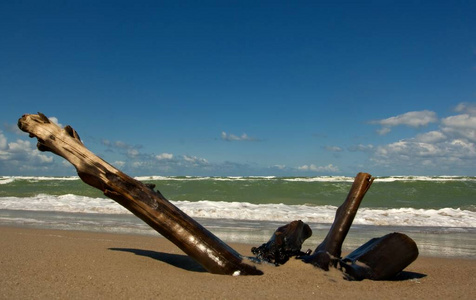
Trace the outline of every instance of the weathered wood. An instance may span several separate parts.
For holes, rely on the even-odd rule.
[[[366,173],[358,173],[354,180],[354,182],[344,203],[337,209],[334,221],[325,239],[316,249],[313,254],[303,259],[305,262],[310,263],[328,271],[330,266],[335,266],[340,258],[342,250],[342,245],[347,234],[350,228],[362,200],[374,180],[370,174]]]
[[[404,234],[395,232],[384,236],[380,238],[376,238],[372,239],[351,253],[339,262],[338,266],[349,280],[361,280],[365,279],[376,280],[386,280],[394,277],[414,261],[418,258],[419,252],[416,244],[411,238]]]
[[[193,258],[211,273],[237,275],[259,275],[263,272],[248,264],[244,263],[242,256],[229,246],[171,203],[157,191],[153,191],[150,187],[126,175],[91,152],[84,146],[75,130],[68,125],[63,129],[53,123],[44,115],[40,113],[36,115],[30,114],[23,115],[18,121],[18,125],[21,130],[29,133],[31,137],[36,137],[38,141],[37,148],[41,151],[50,151],[66,159],[75,167],[80,178],[86,183],[101,190],[107,196],[119,203],[176,245],[187,254]]]
[[[303,242],[311,236],[312,232],[311,228],[300,220],[297,220],[278,228],[273,234],[268,242],[258,247],[254,247],[250,250],[259,260],[263,260],[276,265],[277,266],[286,263],[290,257],[295,256],[307,255],[311,253],[311,249],[307,253],[301,252]]]
[[[335,219],[325,239],[316,249],[312,255],[302,258],[305,262],[310,263],[322,269],[327,270],[332,266],[342,270],[347,280],[361,280],[365,279],[376,280],[381,280],[390,279],[398,274],[415,260],[418,256],[418,249],[416,243],[410,238],[404,234],[400,233],[394,233],[386,235],[380,238],[374,238],[357,249],[343,259],[341,257],[342,245],[349,230],[362,200],[374,180],[369,173],[359,173],[356,177],[349,193],[345,201],[337,210]]]

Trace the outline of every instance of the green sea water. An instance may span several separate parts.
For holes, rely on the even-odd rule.
[[[311,205],[315,206],[326,205],[339,206],[346,197],[352,184],[352,178],[322,178],[240,177],[236,178],[220,177],[139,177],[141,181],[154,184],[167,199],[178,201],[196,201],[205,200],[209,201],[246,202],[256,204],[281,203],[292,205]],[[383,208],[397,208],[408,207],[422,209],[458,208],[476,212],[476,177],[382,177],[375,180],[360,207]],[[58,195],[70,194],[91,197],[104,197],[101,192],[83,183],[80,179],[69,178],[65,179],[57,178],[17,178],[7,183],[0,185],[0,197],[31,197],[39,194]],[[4,176],[3,181],[8,180]]]

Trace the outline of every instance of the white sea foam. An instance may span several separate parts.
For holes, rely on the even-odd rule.
[[[58,196],[42,194],[32,197],[0,197],[0,209],[17,210],[48,211],[52,211],[78,213],[93,213],[118,214],[127,213],[127,210],[112,200],[107,198],[95,198],[70,194],[67,194]]]
[[[453,176],[391,176],[389,177],[376,177],[375,181],[376,180],[379,182],[385,182],[406,181],[431,181],[435,182],[442,181],[476,181],[476,177]]]
[[[171,181],[194,181],[203,180],[226,181],[238,181],[261,180],[273,180],[278,179],[291,182],[353,182],[355,178],[347,176],[328,176],[306,177],[287,177],[265,176],[239,176],[217,177],[201,177],[187,176],[183,177],[167,176],[139,176],[134,178],[141,181],[153,180],[156,181],[164,180]],[[379,182],[411,181],[476,181],[476,177],[456,176],[396,176],[382,177],[376,176],[375,179]]]
[[[236,220],[255,220],[288,222],[299,219],[311,223],[332,223],[334,218],[337,207],[328,205],[322,206],[274,204],[253,204],[245,202],[199,201],[195,202],[187,201],[170,201],[193,218],[225,219]],[[399,208],[385,209],[367,208],[361,207],[355,217],[354,224],[384,226],[382,225],[397,226],[426,226],[449,227],[476,227],[476,212],[472,211],[450,208],[432,209]],[[22,198],[18,197],[0,197],[0,209],[13,210],[54,211],[76,213],[127,214],[127,210],[109,198],[94,198],[69,194],[58,196],[41,194],[33,197]]]
[[[353,182],[354,178],[353,177],[339,176],[321,176],[317,177],[305,177],[287,178],[283,178],[284,181],[297,182]]]
[[[16,180],[22,180],[35,181],[62,180],[80,180],[79,176],[56,177],[40,176],[0,176],[0,184],[7,184],[12,182]]]
[[[0,179],[0,184],[8,184],[14,181],[15,179],[13,178],[3,177],[1,178]]]
[[[224,181],[236,181],[259,180],[269,180],[276,179],[276,176],[239,176],[217,177],[211,177],[207,176],[203,177],[187,176],[183,177],[169,176],[138,176],[134,178],[140,181],[146,181],[150,180],[157,181],[199,181],[203,180]]]
[[[385,182],[408,181],[431,181],[435,182],[444,181],[476,181],[476,177],[452,176],[401,176],[379,177],[375,177],[375,182]],[[283,178],[284,181],[301,182],[353,182],[355,178],[354,177],[338,176],[322,176],[318,177],[305,177],[287,178]]]
[[[138,176],[134,178],[140,181],[200,181],[204,180],[225,181],[239,181],[262,180],[274,180],[278,179],[291,182],[353,182],[355,177],[343,176],[328,176],[306,177],[287,177],[265,176],[230,176],[226,177],[194,176],[161,176],[155,175],[153,176]],[[412,181],[476,181],[476,177],[456,176],[400,176],[378,177],[378,176],[374,178],[379,182]],[[78,176],[57,177],[39,176],[0,176],[0,184],[8,184],[15,180],[43,181],[52,180],[81,180]]]
[[[166,181],[171,181],[176,180],[174,181],[194,180],[208,180],[211,178],[209,177],[192,177],[188,176],[184,177],[178,177],[170,176],[172,177],[166,176],[138,176],[133,178],[140,181],[151,181],[151,180],[155,181],[159,181],[164,180],[162,181],[168,180]]]

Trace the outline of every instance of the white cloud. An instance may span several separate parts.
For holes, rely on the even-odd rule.
[[[8,143],[8,147],[11,153],[19,153],[29,151],[27,150],[31,148],[31,144],[30,141],[24,140],[17,140],[17,142],[14,142]]]
[[[258,139],[250,137],[245,133],[244,132],[241,136],[237,136],[233,134],[227,134],[226,132],[222,132],[221,134],[221,138],[226,141],[258,141]]]
[[[194,165],[199,165],[208,164],[208,161],[206,159],[202,158],[201,158],[194,156],[183,155],[182,157],[186,163],[187,162],[190,163]]]
[[[378,147],[376,151],[376,154],[383,157],[402,157],[410,159],[417,157],[441,156],[443,149],[432,144],[414,141],[399,141],[387,145]]]
[[[382,126],[382,129],[378,130],[378,134],[383,135],[387,134],[391,131],[391,127],[400,126],[402,125],[416,128],[426,126],[431,123],[437,122],[438,120],[436,113],[432,111],[426,110],[421,111],[413,111],[402,114],[385,119],[373,121],[369,122],[372,124],[378,124]]]
[[[415,140],[420,142],[427,143],[434,143],[443,141],[448,138],[441,132],[439,131],[431,131],[426,133],[417,135],[415,138]]]
[[[476,115],[476,103],[466,103],[464,102],[457,105],[454,110],[457,112],[467,113],[468,114],[472,115]]]
[[[53,157],[40,152],[35,148],[31,145],[30,141],[18,139],[16,142],[11,142],[3,146],[0,150],[0,160],[10,164],[11,165],[15,165],[19,163],[26,165],[27,163],[33,167],[37,164],[41,165],[53,163]],[[8,143],[2,134],[5,143]]]
[[[139,155],[139,151],[136,149],[129,149],[128,148],[127,153],[128,156],[133,158],[138,156]]]
[[[161,153],[163,154],[156,155],[155,158],[160,161],[161,160],[169,160],[173,159],[173,154],[167,153]]]
[[[476,129],[476,115],[474,116],[467,114],[459,114],[461,115],[452,116],[442,119],[442,125],[448,127],[456,128],[471,129]]]
[[[305,165],[298,167],[298,170],[303,171],[323,172],[330,172],[335,173],[340,171],[338,167],[337,167],[332,164],[330,164],[326,166],[317,166],[313,164],[309,164],[311,165]]]
[[[474,116],[467,114],[462,114],[460,115],[452,116],[442,119],[442,131],[450,135],[458,137],[462,137],[470,140],[476,143],[476,115]]]
[[[383,127],[383,128],[377,130],[377,133],[380,135],[384,135],[388,134],[391,130],[391,129],[387,127]]]
[[[448,135],[454,138],[460,138],[467,139],[471,141],[476,142],[476,104],[470,103],[461,103],[456,106],[455,111],[462,113],[457,115],[446,117],[441,120],[441,130]]]
[[[378,123],[384,126],[391,126],[389,127],[395,126],[404,125],[412,127],[418,127],[425,126],[431,123],[437,122],[436,112],[425,110],[423,111],[414,111],[403,114],[378,121]]]
[[[444,170],[449,170],[461,167],[465,168],[473,165],[476,158],[476,145],[470,141],[458,139],[448,140],[429,140],[429,142],[424,142],[420,139],[415,138],[408,140],[404,140],[377,147],[372,160],[380,165],[392,167],[405,168],[411,167],[418,171],[420,166],[427,166]]]
[[[57,118],[55,117],[48,117],[49,120],[60,127],[61,128],[65,127],[60,123],[59,122]]]

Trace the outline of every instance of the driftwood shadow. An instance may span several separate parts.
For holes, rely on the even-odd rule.
[[[160,252],[148,250],[128,248],[109,248],[109,250],[115,251],[119,251],[132,253],[136,255],[147,257],[166,263],[175,267],[183,269],[187,271],[198,272],[203,273],[208,271],[204,268],[192,258],[186,255],[174,254]]]
[[[405,271],[403,271],[388,280],[389,281],[402,281],[416,279],[420,279],[425,277],[428,275],[424,274],[415,272]]]

